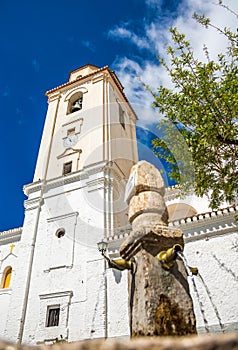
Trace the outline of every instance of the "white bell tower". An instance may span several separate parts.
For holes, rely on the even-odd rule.
[[[97,242],[103,238],[107,239],[113,232],[124,230],[128,225],[126,204],[124,202],[124,191],[131,166],[137,162],[136,125],[136,116],[123,91],[123,87],[115,74],[107,67],[100,68],[90,65],[86,65],[70,73],[68,82],[46,92],[49,104],[33,182],[23,188],[28,198],[25,202],[25,217],[20,248],[18,254],[19,263],[14,272],[12,283],[12,294],[4,337],[15,342],[34,343],[50,343],[61,339],[70,341],[128,334],[128,322],[115,324],[108,305],[108,294],[105,276],[105,264],[97,249]],[[123,301],[126,309],[127,291],[118,287],[119,293],[125,294]],[[115,299],[114,311],[122,306]]]
[[[70,73],[69,82],[49,91],[45,94],[48,98],[49,105],[39,154],[34,179],[34,181],[51,179],[64,175],[64,171],[75,172],[93,164],[103,161],[116,161],[123,172],[128,176],[128,163],[133,164],[137,159],[135,128],[136,117],[123,92],[123,88],[115,74],[106,67],[99,69],[89,64]],[[65,170],[64,165],[69,162],[73,163]]]

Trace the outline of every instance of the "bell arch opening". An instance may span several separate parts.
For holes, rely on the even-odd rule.
[[[82,92],[78,92],[76,93],[70,97],[69,102],[68,100],[67,114],[69,114],[73,113],[82,109],[83,103],[83,94]]]

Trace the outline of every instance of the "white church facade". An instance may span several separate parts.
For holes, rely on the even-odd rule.
[[[118,337],[129,337],[128,297],[127,280],[129,271],[120,271],[110,268],[97,249],[97,243],[103,238],[109,242],[108,254],[115,259],[119,257],[119,247],[130,231],[127,216],[127,207],[124,201],[124,192],[131,168],[138,160],[136,136],[136,115],[123,92],[123,88],[115,73],[107,67],[99,68],[89,64],[70,73],[68,82],[47,92],[48,108],[33,181],[23,188],[28,200],[24,201],[25,217],[22,227],[0,233],[0,338],[20,343],[36,344],[97,338]],[[197,285],[199,300],[190,285],[197,321],[197,330],[204,333],[204,318],[211,332],[238,330],[238,302],[237,298],[238,270],[237,256],[238,250],[237,222],[235,218],[237,214],[237,205],[224,206],[220,211],[210,211],[207,200],[192,196],[179,200],[177,196],[179,187],[167,188],[165,198],[170,216],[170,225],[178,225],[184,233],[186,254],[190,265],[198,267]]]

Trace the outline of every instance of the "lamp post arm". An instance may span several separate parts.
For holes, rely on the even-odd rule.
[[[106,260],[110,265],[111,259],[104,253],[106,252],[102,252],[102,255]]]
[[[103,257],[105,258],[108,263],[108,264],[110,268],[114,268],[122,271],[123,270],[127,269],[130,270],[132,269],[132,262],[121,258],[115,260],[108,257],[105,253],[106,252],[102,252]]]

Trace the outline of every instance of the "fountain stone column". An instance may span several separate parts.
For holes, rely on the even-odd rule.
[[[168,214],[164,199],[165,188],[163,180],[158,170],[151,164],[145,161],[141,161],[132,167],[131,172],[126,191],[126,198],[129,204],[129,221],[132,225],[132,231],[120,248],[120,253],[123,259],[134,261],[134,268],[129,278],[129,303],[131,336],[165,336],[172,335],[177,336],[196,333],[196,324],[192,300],[190,296],[186,270],[181,260],[177,259],[172,267],[167,270],[163,268],[157,257],[160,252],[172,247],[176,244],[184,246],[183,234],[180,229],[172,227],[168,227]]]

